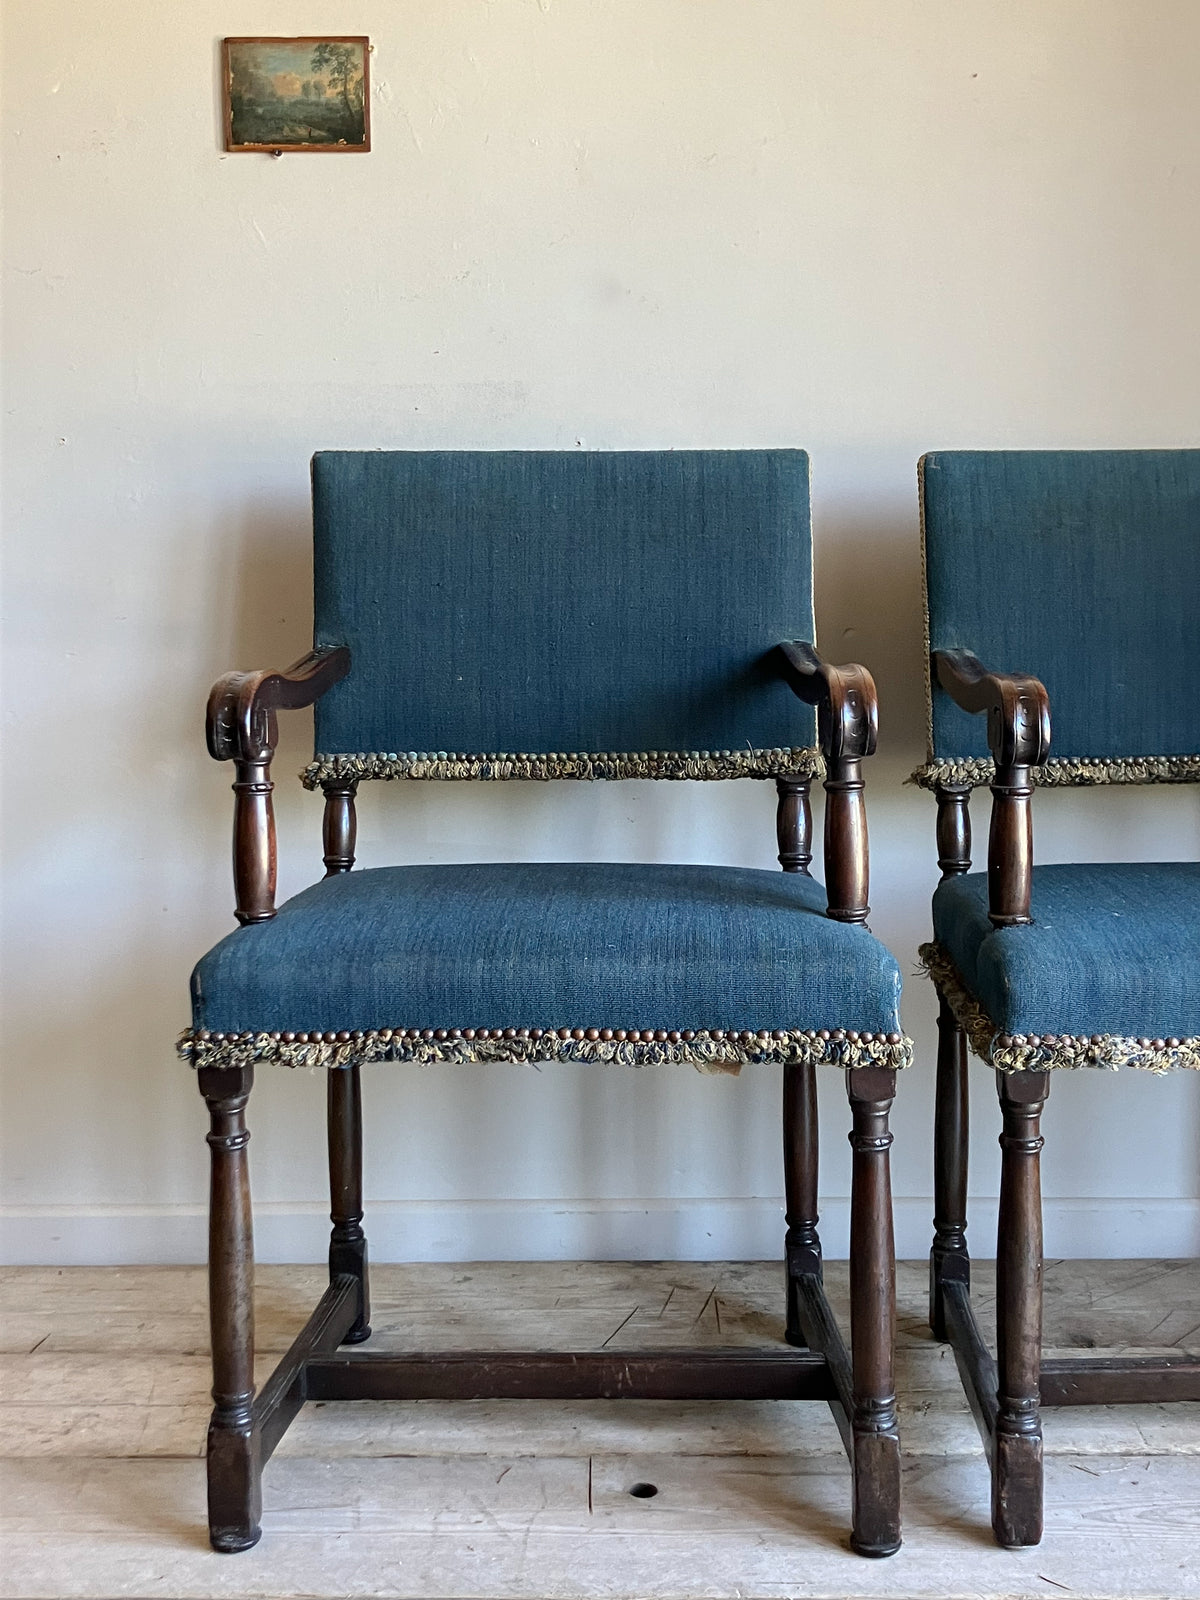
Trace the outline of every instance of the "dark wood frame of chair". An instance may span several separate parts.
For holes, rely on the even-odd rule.
[[[1200,1361],[1192,1357],[1042,1359],[1042,1215],[1040,1186],[1041,1116],[1049,1091],[1049,1071],[995,1072],[1002,1119],[1002,1167],[996,1261],[997,1354],[994,1360],[978,1328],[970,1296],[970,1261],[966,1242],[969,1096],[966,1035],[944,994],[939,993],[935,1134],[935,1236],[930,1259],[930,1325],[936,1337],[950,1342],[991,1466],[993,1527],[998,1543],[1012,1547],[1039,1543],[1043,1529],[1042,1406],[1200,1400]],[[989,918],[998,927],[1031,923],[1033,847],[1031,769],[1048,760],[1050,740],[1049,698],[1036,677],[990,672],[967,651],[936,651],[931,656],[931,675],[957,706],[971,713],[987,713],[989,746],[995,767],[988,853]],[[944,879],[969,871],[971,864],[970,785],[943,783],[936,785],[938,863]]]
[[[254,1384],[253,1251],[245,1110],[254,1075],[251,1067],[200,1067],[197,1079],[211,1116],[210,1293],[214,1407],[208,1433],[208,1510],[211,1542],[221,1552],[248,1549],[260,1537],[261,1470],[305,1400],[472,1398],[820,1399],[829,1403],[851,1463],[853,1484],[852,1546],[863,1556],[885,1556],[900,1548],[900,1464],[894,1386],[895,1279],[888,1127],[896,1070],[870,1065],[845,1072],[852,1117],[851,1350],[847,1349],[824,1294],[817,1220],[818,1148],[816,1069],[808,1063],[784,1067],[783,1119],[786,1208],[786,1339],[792,1350],[524,1351],[338,1352],[369,1337],[367,1246],[363,1228],[361,1091],[358,1065],[328,1069],[328,1140],[332,1227],[328,1290],[257,1397]],[[348,649],[311,653],[286,671],[231,674],[217,682],[208,701],[209,753],[235,765],[234,871],[237,920],[246,925],[275,916],[276,850],[270,767],[277,739],[276,712],[311,705],[351,669]],[[868,915],[868,851],[862,761],[876,749],[877,711],[874,683],[863,667],[831,667],[806,643],[780,645],[776,668],[803,701],[818,708],[819,740],[826,764],[824,853],[829,917],[861,925]],[[779,859],[785,871],[808,873],[812,856],[809,781],[777,779]],[[351,870],[355,852],[355,781],[325,782],[324,855],[327,876]]]

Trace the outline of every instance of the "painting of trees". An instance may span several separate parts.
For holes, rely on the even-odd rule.
[[[224,44],[225,74],[226,148],[232,150],[369,150],[368,39],[355,37],[225,39]]]
[[[323,74],[331,89],[341,93],[348,117],[353,118],[361,104],[362,73],[361,52],[351,45],[330,41],[323,41],[314,49],[311,60],[311,69],[314,74]]]

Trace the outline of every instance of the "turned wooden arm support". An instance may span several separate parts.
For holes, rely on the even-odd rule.
[[[217,681],[209,695],[205,733],[209,752],[218,761],[232,760],[236,766],[233,859],[237,919],[241,924],[268,920],[275,915],[276,843],[270,768],[277,741],[277,712],[311,705],[350,671],[350,651],[344,647],[311,652],[286,670],[228,674]]]
[[[784,642],[777,648],[781,674],[800,699],[818,709],[818,739],[826,763],[824,853],[829,917],[843,922],[865,923],[869,910],[869,849],[861,762],[876,751],[878,726],[877,694],[871,674],[861,665],[834,666],[826,662],[812,645],[805,642]]]
[[[987,739],[996,770],[991,789],[993,798],[988,851],[989,917],[995,927],[1030,923],[1033,855],[1031,767],[1043,764],[1049,757],[1051,731],[1048,693],[1042,683],[1032,676],[990,672],[970,651],[934,651],[931,657],[931,676],[958,706],[969,713],[987,713]]]

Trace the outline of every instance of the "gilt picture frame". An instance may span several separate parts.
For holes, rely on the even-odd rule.
[[[370,151],[370,42],[367,36],[261,37],[226,37],[222,42],[222,76],[225,149],[230,152],[323,152],[346,153]]]

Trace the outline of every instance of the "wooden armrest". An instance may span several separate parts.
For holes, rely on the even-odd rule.
[[[350,652],[345,646],[311,652],[285,670],[226,674],[212,687],[207,706],[206,735],[209,752],[218,761],[235,761],[233,859],[237,920],[243,924],[270,920],[275,915],[276,845],[270,767],[277,740],[277,711],[309,706],[350,671]]]
[[[861,758],[874,754],[877,746],[878,724],[877,692],[871,674],[861,665],[834,666],[824,660],[814,646],[804,641],[782,643],[779,648],[784,678],[800,699],[818,708],[818,739],[826,761],[847,757]]]
[[[970,713],[986,713],[988,718],[987,742],[997,768],[1016,765],[1041,765],[1048,759],[1050,744],[1050,718],[1048,692],[1038,679],[1027,675],[990,672],[969,650],[933,651],[930,668],[938,684],[960,708]]]
[[[824,849],[827,915],[835,920],[864,924],[869,912],[869,848],[861,761],[876,751],[878,727],[877,694],[871,674],[859,664],[836,666],[826,662],[812,644],[801,641],[782,642],[777,651],[781,675],[801,700],[818,708],[818,739],[826,762]]]
[[[1033,849],[1030,766],[1042,765],[1049,757],[1051,734],[1049,699],[1045,687],[1037,678],[1027,675],[990,672],[971,652],[958,650],[931,653],[931,674],[959,708],[971,713],[986,713],[988,743],[996,768],[991,788],[993,799],[988,851],[989,917],[995,927],[1031,923],[1031,889]]]
[[[267,760],[277,741],[276,711],[310,706],[350,671],[350,651],[345,646],[310,652],[285,670],[225,674],[213,687],[207,703],[206,734],[209,753],[217,760]]]

